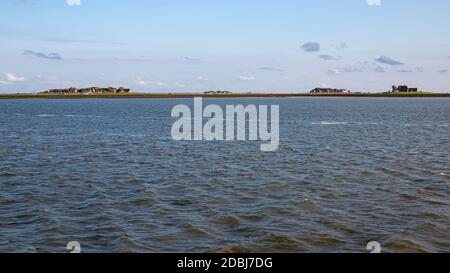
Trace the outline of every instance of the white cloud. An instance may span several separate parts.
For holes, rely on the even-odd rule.
[[[245,81],[251,81],[255,80],[255,77],[251,76],[240,76],[239,75],[238,80]]]
[[[148,84],[148,82],[141,77],[139,76],[135,78],[135,83],[140,86],[147,86]]]
[[[147,82],[141,79],[139,79],[135,82],[140,86],[146,86],[147,84]]]
[[[17,82],[21,82],[25,81],[25,78],[23,77],[19,77],[7,72],[5,74],[4,72],[5,80],[6,81],[1,81],[1,84],[12,84]]]
[[[80,6],[81,4],[81,0],[66,0],[66,3],[70,6]]]
[[[207,79],[205,77],[201,76],[197,76],[196,79],[198,81],[206,81]]]
[[[366,0],[368,5],[371,6],[381,6],[382,2],[382,0]]]
[[[342,71],[339,69],[331,69],[330,71],[329,69],[327,73],[331,75],[338,75],[342,74]]]
[[[146,80],[141,77],[137,77],[135,81],[136,84],[140,86],[149,86],[166,87],[167,85],[167,84],[163,82],[154,80],[150,80],[148,81]]]
[[[54,84],[60,83],[61,81],[58,76],[46,74],[42,75],[43,74],[36,74],[35,76],[36,80],[37,80],[43,83]]]

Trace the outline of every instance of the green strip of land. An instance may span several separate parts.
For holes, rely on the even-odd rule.
[[[315,94],[293,93],[246,93],[224,94],[183,93],[138,93],[116,94],[88,94],[84,95],[80,94],[72,95],[42,94],[0,94],[0,99],[121,99],[125,98],[129,99],[148,98],[192,98],[196,97],[211,98],[379,98],[383,97],[392,98],[398,97],[425,98],[435,98],[450,97],[450,93],[437,93],[419,92],[417,93],[382,93],[360,94]]]

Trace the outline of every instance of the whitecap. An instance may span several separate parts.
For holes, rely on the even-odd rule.
[[[57,115],[49,114],[40,114],[36,116],[40,117],[54,117]]]

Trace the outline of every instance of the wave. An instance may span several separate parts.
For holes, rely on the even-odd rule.
[[[81,115],[71,114],[68,114],[64,115],[64,117],[75,118],[91,117],[100,117],[102,116],[87,115]]]
[[[315,125],[347,125],[348,123],[349,122],[344,122],[328,121],[323,121],[321,122],[314,122],[310,124]]]

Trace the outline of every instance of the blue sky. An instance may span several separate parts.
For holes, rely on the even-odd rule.
[[[0,7],[0,93],[42,91],[51,88],[98,86],[127,86],[137,91],[156,92],[180,92],[214,90],[266,92],[305,92],[316,87],[325,86],[372,92],[389,90],[392,84],[404,84],[438,92],[450,92],[450,1],[446,0],[257,0],[1,0]]]

